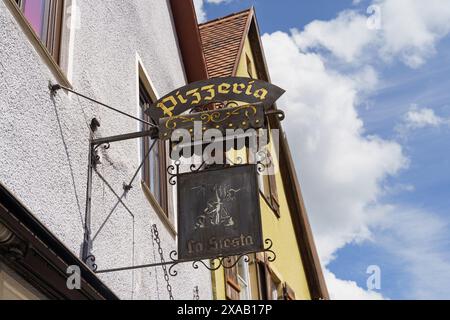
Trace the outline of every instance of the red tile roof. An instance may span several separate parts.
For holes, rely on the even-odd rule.
[[[199,25],[200,34],[209,77],[217,77],[232,76],[236,62],[241,49],[248,23],[249,18],[252,12],[252,8],[244,11],[204,23]]]

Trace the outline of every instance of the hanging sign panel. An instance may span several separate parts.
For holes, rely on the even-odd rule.
[[[204,106],[213,103],[221,103],[232,101],[241,102],[249,104],[258,104],[267,109],[272,106],[275,102],[285,91],[278,87],[264,81],[241,77],[225,77],[221,78],[216,78],[195,82],[174,91],[166,95],[151,105],[147,106],[143,111],[157,124],[160,118],[171,117],[178,115],[194,108]]]
[[[178,255],[180,259],[196,259],[200,260],[225,256],[238,255],[251,252],[258,252],[264,250],[262,238],[261,219],[256,165],[239,165],[226,168],[206,170],[193,173],[180,174],[177,178],[178,192]]]

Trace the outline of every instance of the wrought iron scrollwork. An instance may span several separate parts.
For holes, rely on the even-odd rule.
[[[213,100],[215,101],[210,101],[203,105],[195,107],[190,110],[189,114],[207,111],[221,109],[238,107],[240,104],[236,101],[223,101]],[[258,105],[261,103],[253,103],[253,105]],[[210,107],[213,106],[213,108]]]
[[[258,173],[262,174],[263,173],[272,166],[272,161],[267,151],[263,150],[257,152],[257,157],[258,159],[256,165],[257,163],[257,169]]]
[[[169,178],[168,183],[173,186],[176,185],[176,178],[179,174],[179,170],[181,163],[179,160],[177,161],[175,161],[174,165],[169,165],[166,170]]]
[[[104,151],[105,150],[108,150],[110,147],[110,143],[102,143],[104,144],[99,144],[94,146],[93,149],[93,155],[92,159],[93,163],[94,166],[98,164],[100,164],[100,157],[98,153],[98,149],[103,146]]]
[[[266,239],[265,242],[266,246],[267,245],[269,246],[263,251],[266,253],[268,253],[268,257],[267,258],[269,262],[274,262],[276,259],[276,255],[274,251],[272,250],[273,244],[272,240],[270,239]]]
[[[180,172],[181,161],[177,160],[178,161],[175,161],[173,165],[169,165],[166,170],[166,171],[168,175],[168,180],[169,184],[173,186],[177,184],[176,179]],[[200,171],[201,170],[205,167],[206,161],[204,161],[199,165],[195,164],[191,164],[189,168],[190,173],[195,173]]]
[[[234,160],[229,159],[231,158],[226,157],[226,159],[229,164],[236,165],[240,165],[244,163],[244,159],[240,156],[236,156]]]
[[[199,172],[205,165],[206,163],[206,161],[203,161],[198,167],[196,163],[195,165],[195,163],[190,165],[190,172],[193,173]]]
[[[266,254],[268,262],[272,262],[276,260],[276,254],[272,249],[273,243],[271,239],[266,239],[265,242],[266,248],[262,251],[254,251],[245,253],[235,256],[221,256],[210,259],[209,263],[205,262],[208,258],[201,260],[183,259],[177,260],[178,252],[175,250],[171,251],[169,255],[170,262],[164,259],[164,254],[161,246],[158,231],[156,225],[153,225],[152,230],[152,236],[158,246],[158,254],[159,252],[161,262],[144,265],[118,268],[97,271],[96,273],[104,273],[120,271],[137,269],[161,266],[164,272],[164,278],[166,282],[168,292],[172,300],[172,288],[169,282],[169,276],[173,277],[178,275],[178,271],[173,268],[182,263],[192,263],[193,269],[198,269],[202,264],[207,270],[214,271],[222,267],[228,269],[235,267],[241,259],[245,262],[250,262],[250,255],[260,252],[264,252]],[[92,261],[96,260],[92,255]],[[95,268],[94,271],[96,271],[96,265],[94,264]]]
[[[177,276],[178,272],[177,271],[173,269],[179,263],[177,259],[178,254],[176,250],[174,250],[170,252],[169,257],[173,263],[169,268],[169,270],[168,271],[171,276]]]
[[[196,260],[192,261],[192,268],[197,269],[202,265],[207,269],[211,271],[216,271],[222,267],[226,269],[230,269],[236,266],[241,260],[247,263],[250,261],[249,255],[256,253],[257,252],[250,252],[235,256],[221,256],[216,258],[210,259],[209,264],[203,260]],[[268,254],[267,258],[269,262],[274,262],[276,259],[276,253],[272,250],[273,244],[272,239],[266,239],[265,243],[267,247],[261,252]],[[180,263],[187,262],[191,261],[176,260],[177,252],[173,250],[170,254],[170,258],[173,262],[169,269],[169,273],[171,276],[175,276],[179,273],[175,270],[172,268]],[[232,258],[235,257],[235,260]]]
[[[110,143],[102,143],[104,144],[99,144],[94,147],[94,151],[97,151],[98,148],[102,146],[103,146],[103,149],[106,150],[110,148]]]
[[[96,263],[95,262],[96,259],[94,255],[90,255],[86,257],[85,262],[88,267],[95,272],[96,271],[98,267]]]

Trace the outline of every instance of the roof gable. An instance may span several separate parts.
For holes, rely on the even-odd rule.
[[[203,49],[209,77],[224,77],[233,75],[237,66],[245,39],[248,33],[251,20],[253,16],[253,8],[244,11],[204,23],[199,26]]]

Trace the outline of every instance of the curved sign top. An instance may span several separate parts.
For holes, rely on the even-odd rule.
[[[225,103],[230,101],[243,102],[249,104],[258,104],[266,109],[272,106],[285,91],[278,87],[264,81],[249,78],[239,77],[226,77],[222,78],[213,78],[192,83],[173,91],[143,110],[157,124],[160,118],[171,117],[181,114],[188,110],[217,102]]]

